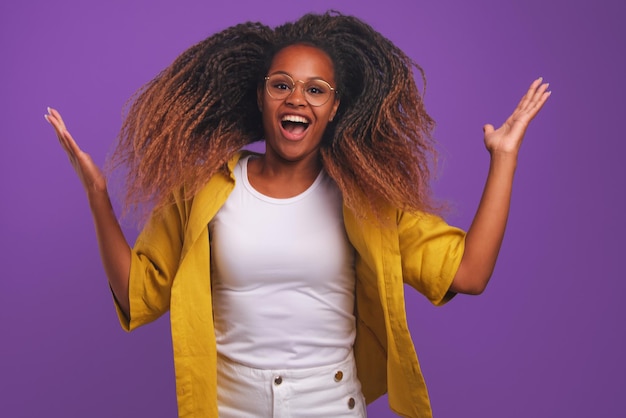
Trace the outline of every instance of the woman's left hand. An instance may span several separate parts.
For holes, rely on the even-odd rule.
[[[541,109],[552,92],[546,90],[550,84],[544,83],[542,78],[537,78],[531,85],[529,89],[523,97],[514,111],[498,129],[494,129],[493,125],[487,124],[483,127],[485,145],[490,154],[500,153],[516,155],[521,145],[526,130],[529,124]]]
[[[514,173],[517,162],[517,155],[528,125],[541,109],[550,95],[547,84],[540,78],[534,81],[514,111],[500,128],[496,129],[490,124],[484,126],[486,148],[491,154],[490,168],[480,203],[465,240],[465,250],[460,264],[450,289],[454,292],[461,293],[480,294],[485,288],[493,272],[505,231],[510,205]]]

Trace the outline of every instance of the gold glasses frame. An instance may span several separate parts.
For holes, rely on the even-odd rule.
[[[300,80],[294,80],[294,78],[286,73],[278,72],[269,75],[264,78],[265,82],[265,89],[270,97],[276,100],[284,100],[293,94],[296,87],[296,83],[302,83],[302,92],[304,97],[308,104],[315,107],[319,107],[325,105],[330,100],[331,96],[339,94],[337,90],[326,81],[320,78],[314,78],[306,81]],[[308,87],[315,86],[313,83],[322,83],[329,93],[324,95],[324,99],[323,102],[318,102],[315,96],[308,91]],[[276,76],[280,76],[292,82],[290,88],[282,90],[272,88],[268,81]]]

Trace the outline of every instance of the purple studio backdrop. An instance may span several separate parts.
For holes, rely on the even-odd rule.
[[[332,8],[364,19],[406,51],[424,68],[427,78],[426,105],[438,124],[435,133],[442,156],[434,191],[452,204],[449,222],[467,229],[477,204],[488,166],[481,130],[484,123],[502,124],[534,77],[544,76],[554,93],[528,131],[519,161],[508,231],[492,281],[482,297],[459,296],[443,308],[436,308],[414,291],[407,291],[406,302],[411,330],[429,388],[435,417],[624,417],[623,391],[626,387],[624,305],[621,300],[626,288],[623,265],[626,231],[624,122],[626,89],[624,5],[619,1],[528,0],[524,2],[383,0],[379,1],[278,0],[215,2],[195,0],[88,1],[80,0],[39,1],[25,0],[0,4],[0,88],[2,132],[0,155],[0,267],[0,417],[173,417],[177,414],[168,316],[127,335],[118,324],[100,261],[88,206],[79,182],[43,116],[47,105],[60,109],[79,144],[101,165],[110,151],[121,122],[122,107],[131,94],[171,62],[183,50],[226,26],[253,19],[274,26],[311,11],[321,12]],[[384,397],[368,407],[371,417],[393,417]],[[130,242],[134,241],[137,231],[130,225],[125,229]]]

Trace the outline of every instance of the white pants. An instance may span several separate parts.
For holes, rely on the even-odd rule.
[[[356,375],[356,366],[352,352],[347,359],[337,364],[306,369],[268,370],[251,368],[231,361],[218,355],[218,409],[220,418],[240,418],[261,417],[265,418],[318,417],[366,417],[366,407],[359,380]]]

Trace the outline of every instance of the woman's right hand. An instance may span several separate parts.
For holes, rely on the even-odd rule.
[[[81,150],[67,130],[61,116],[56,110],[49,108],[45,118],[54,128],[59,141],[67,154],[87,193],[93,217],[99,247],[103,265],[111,287],[119,304],[127,319],[130,318],[129,282],[131,258],[131,250],[124,236],[111,204],[108,194],[104,175],[89,155]]]
[[[106,181],[105,177],[100,169],[93,161],[90,155],[82,151],[68,131],[60,114],[56,109],[48,108],[45,118],[53,127],[60,143],[67,155],[83,186],[89,197],[94,194],[107,193]]]

